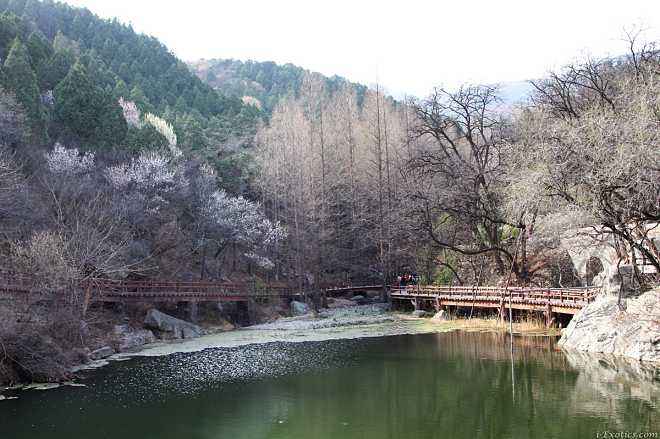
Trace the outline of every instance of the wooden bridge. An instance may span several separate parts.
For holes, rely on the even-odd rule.
[[[250,282],[239,283],[227,282],[185,281],[154,281],[116,280],[93,278],[81,281],[75,285],[55,287],[41,284],[29,275],[0,271],[0,295],[23,296],[48,296],[70,289],[79,289],[91,302],[190,302],[219,301],[246,301],[251,299],[273,297],[292,297],[299,294],[291,288],[281,285],[260,285]]]
[[[389,289],[391,301],[409,301],[418,309],[429,307],[439,310],[445,307],[453,306],[459,308],[471,307],[497,309],[503,319],[509,308],[520,310],[544,312],[548,324],[552,323],[555,314],[575,314],[583,307],[595,300],[596,296],[600,293],[600,289],[595,287],[575,288],[495,287],[453,286],[442,287],[410,285],[405,287],[393,287]]]
[[[404,287],[390,286],[386,288],[392,302],[411,302],[417,309],[426,307],[438,310],[448,306],[498,309],[502,316],[509,307],[513,309],[544,312],[550,319],[554,313],[565,314],[575,314],[584,306],[594,300],[599,292],[597,288],[544,288],[449,286],[443,287],[411,285]],[[84,292],[86,302],[193,302],[244,301],[269,298],[294,298],[302,295],[299,290],[284,285],[270,284],[192,281],[148,281],[114,280],[94,278],[82,281],[71,287]],[[67,288],[61,287],[57,289],[41,284],[29,275],[0,270],[0,296],[28,297],[56,295]],[[315,292],[325,297],[358,294],[374,291],[383,291],[383,285],[365,285],[361,286],[327,286]]]

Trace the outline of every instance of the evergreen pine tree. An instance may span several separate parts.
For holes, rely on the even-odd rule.
[[[116,101],[102,89],[95,85],[80,62],[76,62],[67,75],[54,90],[55,104],[55,114],[57,121],[67,128],[69,132],[84,141],[90,142],[94,146],[107,146],[120,144],[126,136],[127,127],[120,108]]]
[[[32,65],[33,69],[38,77],[36,78],[41,78],[44,74],[46,65],[52,55],[53,50],[50,44],[40,32],[35,31],[30,34],[26,44]]]
[[[99,102],[98,113],[98,119],[94,136],[95,144],[105,147],[122,145],[126,138],[128,127],[121,108],[112,95],[103,91]]]
[[[0,59],[5,59],[15,38],[21,34],[21,23],[18,17],[12,13],[4,12],[6,13],[0,14]]]
[[[119,99],[121,97],[127,100],[130,96],[130,91],[127,86],[125,82],[121,79],[119,79],[116,84],[114,90],[113,95],[114,93],[115,98]]]
[[[134,102],[144,111],[151,111],[151,104],[146,96],[140,87],[136,85],[133,88],[130,93],[129,100]]]
[[[53,90],[59,82],[63,80],[75,62],[75,55],[69,50],[59,50],[61,51],[56,51],[48,61],[45,67],[45,71],[41,80],[43,88],[47,90]]]
[[[99,92],[94,86],[87,73],[84,67],[80,62],[76,62],[72,67],[64,79],[58,84],[54,90],[55,106],[55,115],[56,119],[73,133],[83,139],[88,140],[93,138],[96,129],[97,115],[96,114],[100,99]]]
[[[41,140],[44,133],[44,116],[37,79],[34,71],[32,68],[26,47],[17,36],[13,43],[3,67],[5,86],[15,94],[17,100],[26,112],[31,133],[32,140],[36,141]]]

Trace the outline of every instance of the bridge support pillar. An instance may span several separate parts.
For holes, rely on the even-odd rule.
[[[190,321],[194,323],[197,323],[199,318],[199,306],[197,302],[189,302],[188,305],[188,316]]]
[[[555,320],[555,317],[550,304],[548,302],[546,309],[546,311],[544,312],[546,320],[546,327],[550,327],[554,324]]]
[[[257,319],[257,305],[254,299],[249,299],[247,303],[247,308],[248,316],[250,324],[256,323]]]

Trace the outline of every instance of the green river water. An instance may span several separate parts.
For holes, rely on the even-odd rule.
[[[224,347],[168,355],[134,358],[85,373],[84,387],[64,387],[47,391],[34,390],[17,392],[18,399],[0,402],[0,438],[162,439],[177,438],[251,439],[270,438],[303,439],[466,438],[600,438],[605,433],[660,433],[660,373],[636,364],[566,353],[556,350],[554,339],[539,337],[516,337],[513,358],[506,336],[487,333],[448,332],[444,333],[296,342],[277,342]]]

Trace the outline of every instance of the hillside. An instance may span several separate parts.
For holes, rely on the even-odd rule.
[[[361,84],[353,83],[339,76],[326,77],[289,63],[282,65],[271,62],[243,61],[231,59],[217,59],[207,60],[203,59],[198,61],[189,63],[191,70],[202,80],[226,96],[243,99],[245,103],[250,103],[270,114],[279,101],[287,96],[298,96],[305,75],[313,74],[322,78],[328,91],[336,90],[345,85],[349,85],[355,89],[358,99],[362,99],[367,87]]]
[[[125,147],[127,140],[127,130],[119,117],[118,98],[135,102],[140,110],[157,114],[173,125],[182,148],[212,160],[227,142],[238,143],[251,140],[260,112],[253,106],[246,106],[236,97],[222,95],[199,79],[156,38],[136,33],[131,27],[114,20],[102,19],[87,10],[49,1],[0,0],[0,75],[4,89],[14,93],[25,112],[32,131],[32,143],[49,144],[60,141],[87,149]],[[77,115],[81,102],[85,102],[84,116]],[[60,113],[54,108],[68,108],[68,113]],[[73,82],[82,80],[84,88]]]

